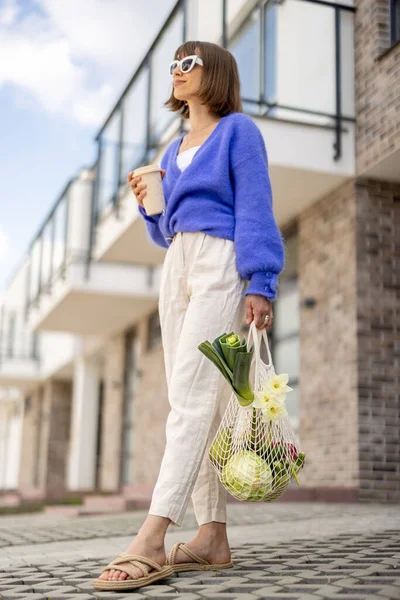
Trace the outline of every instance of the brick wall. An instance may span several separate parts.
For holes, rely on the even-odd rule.
[[[25,399],[23,420],[22,441],[19,480],[19,488],[22,493],[27,492],[39,486],[39,474],[38,470],[39,466],[38,462],[39,454],[41,419],[42,413],[43,391],[40,387]]]
[[[99,486],[103,490],[118,490],[120,483],[120,468],[123,416],[124,382],[125,338],[121,334],[109,339],[105,351],[104,382],[104,390],[103,409],[101,421],[101,433],[100,468]]]
[[[302,214],[299,219],[299,294],[301,303],[309,297],[316,301],[314,308],[301,308],[300,313],[300,437],[308,459],[302,478],[303,485],[311,487],[338,487],[355,488],[358,484],[358,424],[357,399],[356,280],[356,247],[355,240],[356,206],[354,186],[352,181],[317,203]]]
[[[66,472],[68,455],[71,424],[72,392],[72,383],[68,381],[49,380],[45,385],[44,394],[44,414],[47,426],[46,431],[47,442],[43,459],[43,478],[45,482],[46,492],[49,494],[62,494],[66,487]],[[42,441],[44,442],[45,436],[42,428]]]
[[[345,185],[307,210],[299,219],[299,277],[300,299],[313,298],[316,302],[314,308],[301,308],[300,330],[301,350],[300,368],[301,372],[300,435],[308,461],[301,481],[308,487],[333,487],[357,489],[357,497],[362,500],[400,501],[400,261],[400,184],[358,180]]]
[[[147,341],[147,321],[142,321],[139,328],[142,352],[139,365],[140,375],[137,392],[135,399],[135,427],[134,450],[134,484],[154,484],[158,475],[165,446],[165,429],[166,421],[169,410],[163,351],[161,344],[146,353]]]
[[[394,47],[385,55],[381,56],[390,46],[389,16],[389,0],[358,0],[355,18],[355,84],[357,127],[356,143],[357,165],[357,173],[361,174],[384,158],[400,148],[400,44]]]
[[[360,498],[369,500],[400,501],[400,286],[400,185],[371,181],[357,183],[357,257],[358,269],[357,276],[358,298],[357,314],[358,328],[358,380],[360,436],[359,454],[360,466]]]

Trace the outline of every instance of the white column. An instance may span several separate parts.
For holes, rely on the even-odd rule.
[[[95,485],[95,480],[98,412],[99,408],[99,389],[100,371],[98,363],[94,360],[81,357],[76,358],[74,369],[72,417],[67,479],[68,490],[93,489]]]
[[[89,246],[91,211],[91,205],[93,181],[93,173],[87,169],[83,169],[71,185],[68,194],[69,208],[68,243],[68,248],[75,258],[78,258],[86,252]]]

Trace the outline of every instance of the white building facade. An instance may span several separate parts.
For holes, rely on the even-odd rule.
[[[67,185],[31,244],[29,251],[6,292],[1,321],[0,404],[0,491],[17,493],[18,498],[50,498],[77,493],[93,499],[98,491],[116,496],[123,506],[146,504],[157,475],[165,441],[164,430],[168,404],[157,308],[160,277],[165,250],[151,244],[136,202],[126,183],[127,172],[138,166],[159,161],[166,146],[186,126],[162,106],[172,90],[166,66],[183,40],[196,39],[222,44],[233,53],[239,66],[244,111],[253,117],[266,141],[276,217],[286,243],[286,265],[281,277],[272,336],[274,362],[277,371],[289,372],[293,393],[289,399],[289,412],[309,459],[298,493],[302,499],[399,499],[400,486],[385,473],[377,479],[374,460],[363,450],[378,430],[383,440],[394,434],[388,419],[373,421],[373,408],[381,396],[373,376],[362,379],[368,357],[362,355],[360,331],[364,322],[362,284],[369,276],[369,262],[363,260],[364,233],[389,210],[399,212],[396,198],[400,195],[399,130],[389,151],[367,164],[359,159],[365,131],[356,127],[356,117],[363,107],[365,67],[360,68],[364,39],[359,25],[368,17],[367,1],[363,0],[355,17],[354,4],[307,0],[182,0],[177,3],[97,136],[98,157],[94,166],[83,169]],[[388,413],[396,408],[395,381],[390,378]],[[396,334],[394,323],[379,331],[387,340]],[[394,302],[395,288],[384,289],[387,308]],[[388,369],[396,367],[394,354],[387,354]],[[377,212],[363,211],[369,202]],[[382,274],[385,257],[378,255]],[[390,453],[398,451],[394,441]]]

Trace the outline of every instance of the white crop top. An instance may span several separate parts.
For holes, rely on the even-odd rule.
[[[182,172],[188,167],[197,151],[200,147],[201,146],[196,146],[184,151],[181,153],[177,155],[177,165],[178,167]]]

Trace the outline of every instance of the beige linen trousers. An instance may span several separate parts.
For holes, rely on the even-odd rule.
[[[208,235],[201,232],[178,232],[174,237],[165,257],[160,284],[159,311],[170,409],[166,426],[166,446],[157,482],[154,489],[149,514],[167,517],[176,525],[180,526],[190,499],[192,499],[196,517],[199,525],[213,521],[226,522],[226,494],[208,458],[208,449],[215,435],[230,393],[229,386],[218,370],[198,349],[198,345],[207,339],[211,342],[222,333],[233,331],[239,333],[245,314],[245,301],[243,294],[247,283],[237,272],[234,241]]]

